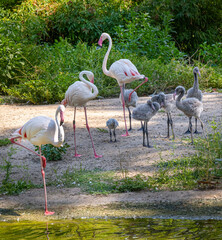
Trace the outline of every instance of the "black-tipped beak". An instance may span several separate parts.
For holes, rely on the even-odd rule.
[[[97,50],[101,49],[103,47],[99,45],[98,45],[96,49]]]
[[[65,123],[63,121],[60,121],[60,126],[61,126]]]

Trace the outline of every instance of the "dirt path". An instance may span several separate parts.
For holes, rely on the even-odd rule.
[[[74,158],[73,135],[72,125],[73,115],[73,108],[67,107],[65,114],[65,140],[70,146],[62,161],[52,162],[47,162],[46,173],[46,181],[52,181],[59,175],[63,173],[69,168],[84,169],[89,170],[100,169],[104,171],[113,170],[120,174],[123,170],[130,176],[137,174],[152,175],[154,170],[152,165],[161,158],[167,161],[173,158],[186,155],[194,152],[193,148],[184,138],[183,132],[187,129],[188,120],[176,107],[172,114],[174,122],[176,138],[175,142],[166,138],[166,114],[162,111],[153,117],[149,124],[150,143],[155,147],[150,149],[142,147],[142,133],[136,130],[140,128],[140,122],[133,120],[133,129],[130,133],[130,137],[120,137],[124,132],[124,127],[122,110],[119,99],[102,99],[92,101],[88,103],[88,120],[97,153],[104,156],[98,160],[94,158],[88,133],[85,127],[84,112],[82,108],[77,109],[76,123],[77,127],[77,150],[79,154],[83,154],[81,158]],[[153,206],[157,203],[171,204],[175,206],[176,202],[205,204],[207,202],[221,207],[222,203],[222,190],[207,191],[165,192],[148,192],[117,194],[102,196],[87,195],[83,193],[78,189],[65,189],[48,187],[49,206],[59,212],[53,217],[60,218],[69,218],[85,216],[117,216],[117,213],[112,212],[113,206],[123,206],[117,209],[125,209],[124,204],[128,204],[146,206]],[[31,118],[40,115],[44,115],[54,117],[55,110],[58,105],[43,105],[39,106],[25,105],[21,106],[15,105],[0,105],[0,138],[10,137],[11,133],[22,125]],[[18,213],[22,216],[26,216],[27,219],[31,218],[27,211],[36,211],[41,217],[43,202],[43,189],[33,189],[23,193],[18,196],[0,196],[0,218],[12,217]],[[11,158],[11,162],[15,165],[20,166],[20,168],[14,168],[10,176],[14,179],[22,179],[31,180],[33,183],[42,184],[42,179],[40,173],[39,159],[31,153],[19,147],[13,146],[17,149],[16,153]],[[210,131],[209,122],[213,120],[217,122],[222,120],[222,93],[205,93],[203,98],[204,108],[202,119],[205,125],[207,131]],[[106,128],[106,121],[110,118],[115,118],[119,121],[119,126],[117,130],[117,143],[109,143],[109,134],[100,130]],[[6,157],[11,146],[0,147],[1,162]],[[150,214],[141,206],[137,211],[132,211],[139,216]],[[144,97],[139,99],[139,103],[143,103],[148,99]],[[131,210],[121,215],[133,216]],[[3,171],[0,171],[0,179],[3,179]],[[33,147],[28,142],[24,142],[26,146]],[[215,216],[222,214],[218,209]],[[91,208],[97,209],[94,213]],[[97,210],[100,209],[100,214]],[[23,215],[20,214],[24,211]]]

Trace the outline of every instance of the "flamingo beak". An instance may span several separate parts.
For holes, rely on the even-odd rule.
[[[198,75],[201,77],[200,71],[198,71]]]
[[[101,36],[98,42],[99,47],[98,45],[97,48],[97,49],[101,49],[102,47],[102,43],[103,41]]]
[[[63,99],[61,103],[63,105],[66,107],[67,105],[67,100],[65,99]]]
[[[173,97],[174,101],[176,97],[176,92],[174,92]]]
[[[94,84],[94,76],[90,82]]]

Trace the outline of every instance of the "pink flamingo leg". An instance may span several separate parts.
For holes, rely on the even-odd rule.
[[[40,156],[41,170],[43,180],[44,186],[45,202],[45,215],[52,215],[55,213],[53,212],[48,211],[47,204],[47,194],[46,187],[45,174],[44,167],[43,163],[44,164],[41,157],[41,147],[39,147]]]
[[[76,111],[76,106],[74,109],[74,118],[73,123],[74,137],[75,153],[74,157],[78,157],[82,156],[79,154],[77,154],[76,147],[76,138],[75,131],[76,127],[75,123]]]
[[[18,145],[30,151],[36,155],[41,157],[44,169],[46,166],[46,158],[43,156],[41,156],[37,153],[25,146],[17,142],[15,142],[15,139],[23,139],[20,137],[14,137],[16,138],[11,138],[10,141],[14,144]]]
[[[15,139],[21,139],[21,137],[14,137],[16,138],[11,138],[10,141],[14,144],[18,145],[30,151],[40,157],[41,169],[41,171],[43,179],[44,186],[45,198],[45,215],[51,215],[55,213],[53,212],[48,211],[47,206],[47,195],[45,179],[45,174],[44,169],[46,166],[46,158],[43,156],[41,156],[41,149],[39,146],[39,150],[40,154],[38,154],[30,149],[21,144],[17,142],[15,142]]]
[[[90,132],[90,128],[89,127],[87,118],[86,107],[84,107],[85,115],[86,123],[86,127],[89,133],[91,140],[94,153],[95,158],[100,158],[103,156],[101,155],[97,155],[95,149],[92,137]]]
[[[144,81],[145,82],[143,82],[136,87],[129,95],[129,103],[131,100],[131,96],[134,91],[135,91],[142,85],[148,81],[148,79],[146,76]]]
[[[125,100],[124,99],[122,86],[120,86],[122,101],[123,108],[124,120],[125,124],[126,134],[122,135],[123,136],[129,136],[129,135],[126,122],[125,111]]]

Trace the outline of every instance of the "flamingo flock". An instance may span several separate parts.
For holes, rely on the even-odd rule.
[[[112,47],[112,40],[109,34],[103,32],[98,41],[99,47],[102,47],[103,42],[107,39],[109,43],[108,48],[103,60],[102,66],[102,70],[104,74],[112,78],[116,79],[120,88],[120,94],[123,110],[123,116],[125,127],[125,134],[121,136],[129,136],[129,132],[132,128],[131,117],[141,122],[143,133],[143,146],[148,148],[152,147],[149,142],[148,127],[148,123],[153,116],[158,112],[160,108],[163,108],[167,114],[167,137],[170,138],[169,129],[171,125],[173,140],[175,137],[171,112],[175,106],[189,118],[189,131],[191,135],[191,141],[193,144],[193,135],[191,119],[195,116],[195,133],[197,133],[197,120],[200,121],[203,132],[204,128],[203,123],[200,117],[203,110],[202,98],[202,94],[198,87],[198,81],[197,74],[201,75],[198,68],[194,68],[194,87],[188,90],[187,99],[181,100],[185,93],[185,88],[181,86],[176,87],[174,94],[168,94],[160,93],[154,96],[144,104],[137,105],[138,97],[136,91],[140,86],[148,82],[148,78],[144,75],[139,73],[135,65],[129,59],[121,59],[111,64],[109,71],[107,68],[107,60]],[[77,152],[76,129],[76,107],[84,107],[86,127],[90,138],[95,159],[103,157],[96,152],[87,117],[87,111],[86,106],[89,101],[95,99],[98,94],[98,89],[94,83],[94,74],[90,71],[85,70],[80,72],[79,77],[80,81],[76,81],[70,85],[65,93],[65,97],[56,110],[55,115],[55,120],[46,116],[38,116],[31,119],[18,129],[12,135],[11,142],[24,148],[40,157],[41,172],[44,186],[45,210],[45,215],[51,215],[55,212],[48,211],[47,202],[47,196],[45,176],[46,158],[41,153],[41,146],[45,144],[51,144],[56,147],[62,146],[64,139],[64,131],[63,127],[65,107],[70,106],[74,108],[73,124],[74,146],[74,158],[82,157]],[[114,142],[116,142],[116,134],[115,130],[119,124],[116,119],[111,118],[106,123],[110,133],[110,142],[112,142],[112,134],[111,130],[113,130]],[[21,140],[27,140],[34,145],[39,146],[39,154],[27,147],[21,144]],[[134,89],[125,89],[125,84],[130,83],[137,80],[144,80]],[[129,112],[129,119],[130,129],[127,128],[125,110],[125,106]],[[131,115],[130,106],[135,107]],[[83,77],[86,76],[88,80]]]

